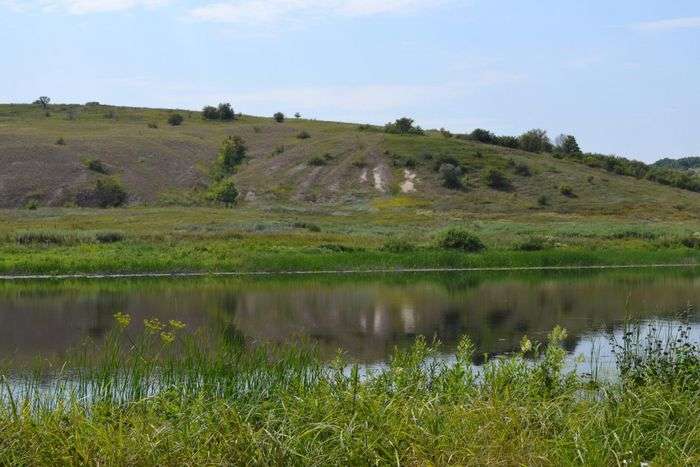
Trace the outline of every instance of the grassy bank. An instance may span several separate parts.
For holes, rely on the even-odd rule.
[[[699,355],[682,328],[673,331],[672,340],[657,347],[658,331],[630,328],[624,340],[616,344],[619,379],[606,382],[565,369],[564,331],[556,328],[542,346],[523,338],[520,353],[490,361],[477,372],[471,364],[477,351],[465,337],[461,342],[453,365],[433,359],[436,349],[419,339],[410,351],[396,352],[385,369],[361,377],[358,367],[347,367],[340,357],[329,368],[321,363],[313,349],[245,348],[236,339],[217,342],[183,334],[180,323],[145,322],[145,337],[126,343],[116,334],[97,352],[89,345],[54,372],[49,384],[41,372],[17,376],[0,391],[0,463],[8,465],[121,465],[224,464],[335,465],[339,464],[582,465],[680,465],[700,462]],[[125,314],[116,316],[122,330],[134,325]]]
[[[348,210],[315,211],[282,209],[270,212],[252,209],[160,208],[137,208],[110,210],[44,209],[33,211],[2,211],[4,223],[0,227],[0,272],[6,274],[101,273],[201,271],[273,271],[363,269],[573,266],[627,264],[693,263],[699,260],[700,224],[690,221],[646,221],[601,217],[554,216],[549,215],[476,217],[460,212],[418,212],[403,206],[363,212]],[[446,228],[456,228],[470,232],[481,240],[486,248],[478,253],[440,246],[440,235]]]

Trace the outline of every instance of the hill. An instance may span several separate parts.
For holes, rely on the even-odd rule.
[[[456,210],[487,214],[536,211],[569,214],[609,214],[665,218],[683,212],[683,217],[700,215],[700,194],[625,175],[577,160],[527,152],[443,135],[431,130],[423,136],[384,133],[380,127],[289,118],[281,124],[270,118],[243,116],[233,122],[205,121],[199,112],[88,105],[51,105],[47,111],[36,105],[5,105],[0,106],[0,207],[17,208],[32,203],[48,206],[72,206],[79,192],[105,176],[103,171],[119,179],[126,189],[129,205],[201,205],[211,169],[221,144],[228,136],[240,136],[248,147],[247,157],[234,176],[241,205],[256,208],[279,206],[350,206],[369,209],[388,204],[412,206],[417,209]],[[447,189],[440,168],[445,162],[459,167],[462,189]],[[166,120],[176,111],[184,116],[183,124],[171,127]]]

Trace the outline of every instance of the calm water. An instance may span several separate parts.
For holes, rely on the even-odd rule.
[[[87,338],[100,340],[109,332],[116,312],[130,313],[138,324],[145,318],[178,319],[188,323],[190,329],[215,328],[245,339],[248,346],[263,342],[293,342],[304,337],[318,343],[324,355],[330,358],[342,347],[353,361],[370,364],[383,362],[394,347],[407,345],[418,335],[440,338],[447,354],[461,335],[470,335],[481,353],[496,354],[516,350],[523,335],[541,339],[558,323],[569,331],[567,349],[587,353],[595,338],[615,329],[629,312],[643,319],[672,319],[691,304],[696,310],[700,302],[700,273],[687,271],[565,274],[454,274],[258,279],[207,279],[50,281],[0,283],[0,359],[20,364],[41,357],[58,357]],[[694,311],[690,316],[696,330],[700,316]]]

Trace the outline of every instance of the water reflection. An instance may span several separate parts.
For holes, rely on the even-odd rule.
[[[644,273],[565,275],[450,274],[340,278],[268,279],[127,280],[7,283],[0,284],[0,357],[22,362],[38,357],[59,356],[86,338],[101,340],[113,325],[113,313],[128,312],[138,324],[145,318],[179,319],[188,323],[191,328],[223,328],[231,339],[243,339],[249,345],[265,342],[284,343],[307,337],[318,344],[324,356],[332,357],[340,347],[355,361],[370,363],[383,361],[394,347],[407,345],[418,335],[441,339],[448,352],[461,335],[470,335],[481,352],[496,354],[515,350],[523,334],[542,339],[556,324],[566,327],[570,334],[565,346],[571,350],[580,344],[581,337],[601,328],[611,330],[622,321],[626,313],[633,313],[642,318],[672,318],[689,305],[696,306],[700,301],[700,279],[691,274],[678,272],[659,275]]]

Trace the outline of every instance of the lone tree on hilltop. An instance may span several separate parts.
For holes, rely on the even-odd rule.
[[[273,117],[276,122],[279,123],[280,123],[284,122],[285,118],[285,115],[281,112],[276,112]]]

